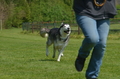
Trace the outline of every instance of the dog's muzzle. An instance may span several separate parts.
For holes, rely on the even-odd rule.
[[[69,28],[65,31],[63,31],[67,34],[69,34],[70,30],[70,28]]]

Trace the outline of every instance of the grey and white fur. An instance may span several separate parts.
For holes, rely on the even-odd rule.
[[[53,43],[53,58],[55,58],[56,52],[57,49],[58,51],[59,55],[58,53],[58,57],[57,61],[60,61],[61,57],[62,55],[63,57],[63,52],[65,47],[67,46],[69,39],[71,31],[70,25],[68,24],[66,24],[62,23],[60,27],[61,28],[55,28],[48,30],[50,31],[46,33],[48,33],[48,36],[46,44],[46,56],[50,55],[49,54],[49,49],[48,51],[49,45],[50,47]]]

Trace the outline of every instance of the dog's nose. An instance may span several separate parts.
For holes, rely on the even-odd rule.
[[[67,30],[70,30],[70,28],[67,28]]]

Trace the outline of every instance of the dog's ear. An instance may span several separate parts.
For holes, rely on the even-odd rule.
[[[63,23],[62,21],[61,25],[65,24]]]
[[[64,26],[64,23],[62,22],[60,27]]]

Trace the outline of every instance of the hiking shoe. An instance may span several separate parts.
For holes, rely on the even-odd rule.
[[[86,59],[81,57],[78,55],[77,59],[76,57],[75,66],[76,70],[80,72],[81,71],[83,70],[84,64]]]

